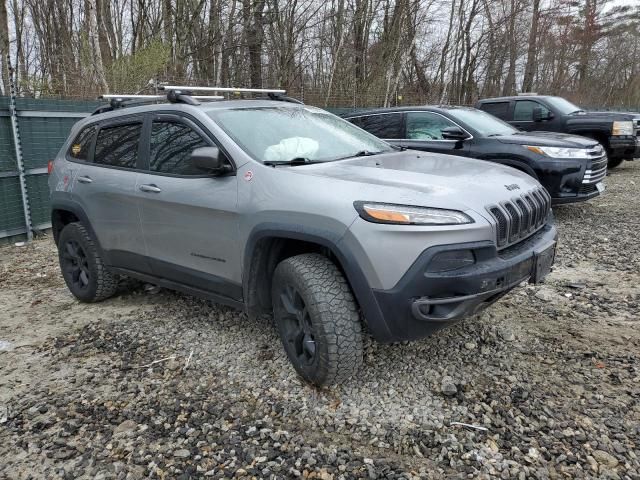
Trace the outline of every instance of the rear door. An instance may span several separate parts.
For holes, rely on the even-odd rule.
[[[145,156],[145,172],[138,176],[137,188],[144,235],[153,272],[156,276],[235,299],[241,299],[240,255],[237,201],[237,181],[234,173],[216,177],[199,170],[190,163],[190,155],[194,149],[207,146],[218,146],[210,134],[192,119],[174,114],[155,114],[148,117],[149,142]],[[221,155],[226,155],[221,148]]]
[[[416,111],[414,112],[406,112],[405,121],[405,138],[399,144],[408,148],[418,150],[455,155],[464,155],[467,150],[466,142],[453,140],[447,140],[442,137],[442,131],[446,128],[460,126],[439,113],[423,111]]]
[[[102,248],[105,252],[109,263],[115,266],[145,272],[149,271],[137,204],[136,178],[140,157],[140,141],[144,117],[133,115],[103,122],[96,127],[97,132],[84,162],[80,163],[73,185],[74,197],[81,203]],[[83,156],[82,142],[78,141],[77,146],[74,140],[71,146],[69,159],[74,161],[74,151]]]

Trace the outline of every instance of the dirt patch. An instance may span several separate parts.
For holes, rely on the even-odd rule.
[[[137,287],[99,304],[80,304],[69,294],[59,274],[56,251],[49,238],[22,247],[6,246],[0,252],[0,478],[228,478],[232,477],[385,478],[463,478],[467,476],[513,478],[640,478],[640,331],[639,164],[627,162],[607,178],[607,194],[589,203],[554,208],[561,237],[557,265],[546,285],[519,287],[486,312],[422,341],[394,346],[367,342],[364,368],[351,383],[322,391],[301,383],[287,362],[273,327],[266,321],[252,321],[236,311],[165,290],[153,294]]]

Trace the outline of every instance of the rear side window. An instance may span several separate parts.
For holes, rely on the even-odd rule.
[[[362,116],[349,119],[349,121],[361,128],[378,137],[384,139],[399,139],[403,137],[402,132],[402,113],[392,113],[390,114],[383,114]]]
[[[100,129],[97,137],[94,158],[94,163],[104,165],[128,168],[136,168],[138,157],[138,148],[142,127],[142,123],[137,123],[125,124],[121,125],[104,127]]]
[[[480,109],[494,116],[503,120],[507,120],[508,118],[509,102],[493,102],[491,103],[484,103],[480,105]]]
[[[528,100],[520,100],[516,102],[514,113],[514,121],[533,121],[533,111],[535,107],[541,108],[543,117],[547,117],[549,110],[541,104],[537,102]]]
[[[68,156],[73,159],[83,161],[88,161],[91,146],[97,129],[95,125],[93,125],[83,129],[76,137],[69,148]]]
[[[191,164],[191,154],[195,148],[211,146],[198,133],[183,123],[166,121],[154,121],[152,126],[150,152],[150,171],[180,175],[203,175],[204,172]]]

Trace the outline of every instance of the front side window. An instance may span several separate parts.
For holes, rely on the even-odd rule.
[[[402,113],[390,113],[388,114],[366,115],[368,116],[357,117],[353,123],[379,138],[388,139],[398,139],[402,138]]]
[[[528,100],[520,100],[516,102],[514,113],[514,121],[533,121],[533,112],[534,108],[541,108],[542,112],[542,117],[544,118],[549,114],[549,110],[541,104],[537,102]]]
[[[453,108],[448,110],[449,115],[462,124],[466,128],[468,127],[483,136],[511,135],[517,133],[517,129],[505,122],[486,112],[472,108]]]
[[[188,126],[182,123],[167,121],[154,121],[152,125],[150,149],[150,162],[149,167],[151,171],[179,175],[203,175],[203,171],[191,164],[191,154],[195,148],[211,146],[200,135]]]
[[[97,129],[95,125],[92,125],[84,128],[76,137],[69,148],[68,155],[73,159],[83,161],[88,161],[91,145]]]
[[[408,112],[406,119],[406,138],[418,140],[443,140],[442,130],[449,127],[455,127],[456,125],[445,117],[434,113],[426,112]]]
[[[244,107],[229,109],[215,109],[207,113],[245,152],[258,161],[276,162],[286,162],[299,158],[317,162],[332,161],[365,153],[392,152],[393,148],[385,142],[342,119],[321,109],[305,106],[287,106],[280,107]]]
[[[94,163],[103,165],[120,167],[125,168],[136,168],[138,156],[138,146],[142,129],[142,123],[135,123],[113,126],[109,126],[101,128],[97,136],[94,158]]]

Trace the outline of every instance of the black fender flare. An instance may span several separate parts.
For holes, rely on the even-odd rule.
[[[67,211],[75,215],[86,229],[88,230],[101,256],[105,261],[105,263],[110,264],[109,260],[101,246],[90,221],[87,215],[81,205],[73,200],[65,199],[56,199],[51,202],[50,210],[51,208],[51,216],[52,228],[54,225],[54,215],[56,210],[60,210]]]
[[[355,257],[341,241],[342,236],[326,230],[282,223],[264,223],[255,226],[249,235],[245,248],[243,266],[243,289],[245,304],[249,305],[250,284],[254,254],[259,241],[265,238],[278,238],[304,241],[316,244],[328,249],[337,260],[348,281],[357,302],[363,314],[370,333],[379,341],[388,341],[392,338],[392,334],[385,320],[381,309],[363,271],[358,264]]]

